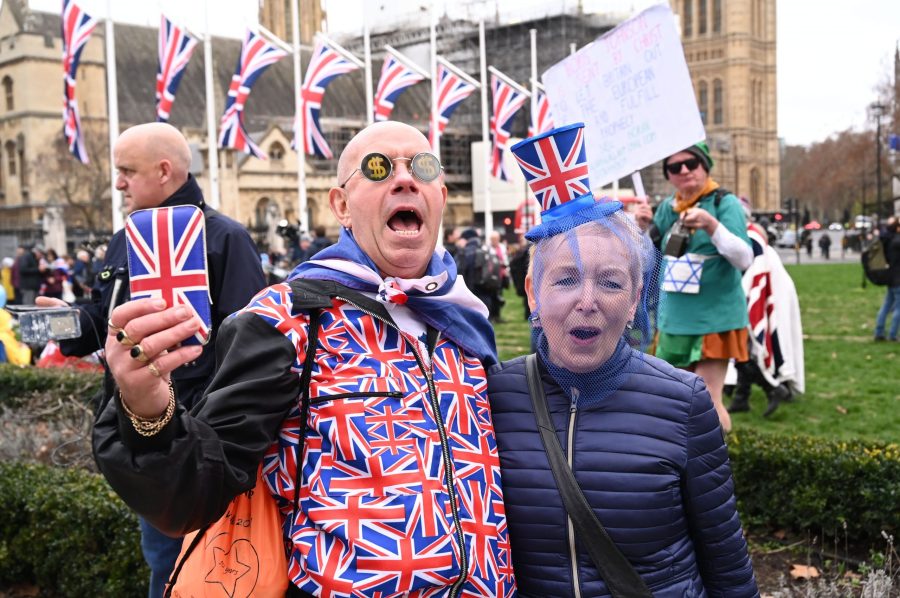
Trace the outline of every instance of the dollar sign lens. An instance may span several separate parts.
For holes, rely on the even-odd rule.
[[[379,155],[370,155],[366,164],[370,179],[378,181],[383,180],[388,175],[388,171],[384,165],[385,156]]]
[[[427,181],[434,179],[437,175],[435,164],[436,158],[429,154],[419,154],[415,159],[413,166],[414,173],[422,180]]]

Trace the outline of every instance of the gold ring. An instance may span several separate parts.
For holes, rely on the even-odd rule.
[[[150,358],[145,354],[143,347],[139,344],[135,344],[130,350],[130,356],[135,359],[143,363],[146,363],[150,361]]]
[[[111,319],[108,319],[108,329],[112,331],[117,334],[123,330],[123,328],[121,327],[116,326],[112,323]]]
[[[116,338],[118,342],[127,347],[133,347],[137,344],[131,339],[123,329],[121,329],[116,333]]]
[[[153,362],[149,362],[147,366],[150,373],[155,377],[159,378],[161,374],[160,373],[156,366]]]

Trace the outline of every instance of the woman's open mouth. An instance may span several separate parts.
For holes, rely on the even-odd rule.
[[[391,215],[387,222],[387,226],[393,231],[402,235],[416,235],[420,230],[423,222],[421,217],[414,210],[406,209],[401,209]]]
[[[589,327],[577,327],[579,328],[574,328],[569,331],[569,335],[575,339],[575,341],[581,344],[586,344],[590,342],[600,335],[600,329]]]

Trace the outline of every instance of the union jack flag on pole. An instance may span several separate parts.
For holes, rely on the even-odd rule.
[[[288,54],[269,42],[258,34],[248,29],[243,42],[240,56],[226,98],[225,111],[220,122],[219,147],[237,149],[262,159],[267,159],[266,153],[253,142],[243,125],[243,111],[252,86],[265,69]]]
[[[428,78],[428,76],[392,47],[386,46],[386,53],[379,81],[376,90],[374,101],[375,122],[389,120],[395,103],[401,94],[409,87]]]
[[[529,136],[535,136],[550,131],[553,127],[553,122],[548,98],[542,87],[537,87],[535,106],[531,116],[531,124],[529,128]]]
[[[510,127],[515,114],[524,104],[530,95],[525,89],[515,84],[499,71],[493,67],[489,67],[491,74],[492,102],[492,111],[490,119],[490,132],[492,141],[491,172],[492,176],[504,180],[509,180],[503,164],[503,154],[506,148],[510,135]]]
[[[435,147],[435,141],[440,139],[449,121],[450,116],[459,105],[477,89],[481,87],[476,81],[442,58],[438,57],[437,62],[437,100],[436,107],[438,115],[436,139],[434,131],[429,130],[429,141],[432,147]]]
[[[326,87],[332,80],[341,75],[358,69],[363,66],[362,62],[354,59],[350,54],[329,40],[319,36],[303,80],[298,116],[295,122],[295,133],[292,145],[295,149],[299,147],[299,139],[303,141],[303,151],[307,154],[329,159],[334,156],[322,133],[319,122],[319,116]]]
[[[70,152],[83,163],[88,163],[89,159],[84,144],[77,102],[75,95],[76,75],[81,53],[98,21],[86,13],[72,0],[63,0],[61,29],[62,33],[62,56],[64,75],[64,91],[63,130]]]
[[[185,30],[175,25],[162,14],[159,32],[158,55],[159,59],[156,81],[157,120],[166,123],[169,119],[175,95],[184,71],[197,44],[198,40],[193,37]]]
[[[193,309],[203,323],[193,338],[201,344],[205,344],[209,338],[211,321],[205,240],[204,217],[202,211],[194,206],[174,206],[176,207],[138,210],[128,216],[125,225],[129,272],[130,294],[132,299],[149,298],[163,298],[169,307],[185,305]]]

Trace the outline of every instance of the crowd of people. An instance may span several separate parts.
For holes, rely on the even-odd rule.
[[[712,180],[713,159],[703,142],[665,158],[662,170],[675,191],[654,210],[644,203],[630,208],[586,194],[544,199],[543,221],[508,246],[497,231],[441,226],[447,195],[441,164],[418,129],[390,120],[360,130],[342,152],[328,202],[341,231],[335,242],[323,227],[297,234],[285,255],[262,258],[244,227],[208,207],[189,169],[190,153],[183,135],[168,124],[150,123],[125,130],[113,147],[125,211],[189,205],[204,212],[212,320],[209,344],[188,343],[202,325],[191,308],[154,299],[131,300],[124,231],[91,254],[81,249],[71,261],[34,246],[2,264],[6,300],[48,307],[78,304],[83,336],[59,342],[64,355],[86,355],[103,348],[108,366],[93,435],[94,458],[110,485],[140,517],[143,553],[151,569],[150,598],[210,575],[209,567],[191,568],[188,553],[205,550],[205,542],[182,543],[182,536],[218,521],[233,502],[254,488],[270,499],[282,520],[275,532],[288,550],[281,579],[286,596],[359,595],[549,596],[612,595],[688,595],[759,596],[736,507],[726,443],[731,413],[746,409],[750,383],[761,380],[770,402],[767,414],[802,388],[802,358],[774,363],[763,355],[784,325],[755,319],[749,295],[791,295],[761,231],[754,231],[746,204]],[[532,332],[532,354],[499,363],[492,325],[503,321],[504,290],[514,287]],[[889,312],[895,313],[888,337],[895,341],[900,317],[900,281],[895,275],[878,318],[877,338],[883,338]],[[729,362],[755,362],[758,369],[738,371],[740,392],[726,409],[723,397]],[[884,237],[892,268],[900,269],[900,236],[895,218]],[[579,128],[569,125],[541,135],[555,143]],[[511,148],[526,161],[533,138]],[[227,568],[227,549],[209,562]],[[795,318],[789,296],[780,317]],[[792,339],[775,340],[789,354]]]

